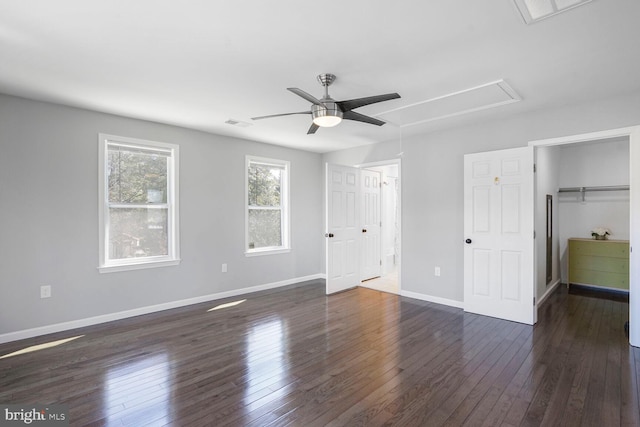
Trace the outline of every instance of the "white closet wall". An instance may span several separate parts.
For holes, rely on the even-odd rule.
[[[559,216],[560,250],[562,265],[562,281],[567,283],[567,239],[573,237],[590,238],[592,229],[596,227],[607,227],[611,232],[610,239],[621,240],[629,240],[630,210],[629,191],[610,191],[605,192],[587,192],[583,203],[581,193],[558,193]],[[560,160],[559,187],[589,187],[629,185],[629,145],[628,138],[612,140],[568,145],[560,147]]]

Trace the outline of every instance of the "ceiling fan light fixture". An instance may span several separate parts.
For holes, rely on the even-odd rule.
[[[333,127],[338,125],[342,120],[342,118],[338,116],[330,116],[326,115],[328,116],[320,116],[313,119],[313,122],[317,125],[321,127]]]
[[[312,111],[313,123],[321,127],[333,127],[338,125],[342,121],[343,117],[343,113],[335,102],[324,102],[325,107],[317,105],[312,105]]]

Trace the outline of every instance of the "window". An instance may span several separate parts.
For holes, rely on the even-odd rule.
[[[289,251],[289,223],[288,202],[289,162],[284,161],[246,156],[246,244],[245,249],[247,255],[269,254]]]
[[[178,232],[177,228],[178,220],[178,149],[177,145],[99,134],[99,175],[100,271],[105,272],[173,265],[179,263]]]

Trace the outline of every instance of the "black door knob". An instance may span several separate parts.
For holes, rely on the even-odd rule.
[[[472,243],[472,240],[468,238],[468,239],[465,240],[465,243],[470,244]]]

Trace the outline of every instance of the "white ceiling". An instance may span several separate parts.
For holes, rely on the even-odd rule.
[[[353,0],[332,3],[291,0],[182,1],[164,0],[3,0],[0,4],[0,92],[15,95],[308,150],[322,152],[388,140],[536,110],[592,100],[640,90],[640,2],[636,0],[597,0],[531,25],[525,25],[512,0],[441,0],[393,2],[377,0]],[[320,98],[323,90],[316,80],[317,73],[332,72],[338,77],[329,92],[337,101],[397,91],[403,98],[361,108],[357,112],[376,115],[503,79],[523,100],[482,111],[402,127],[389,123],[382,127],[347,121],[334,128],[321,129],[314,135],[305,135],[311,120],[306,114],[251,122],[250,117],[305,110],[310,104],[285,89],[296,86]],[[230,118],[253,124],[244,128],[223,123]]]

